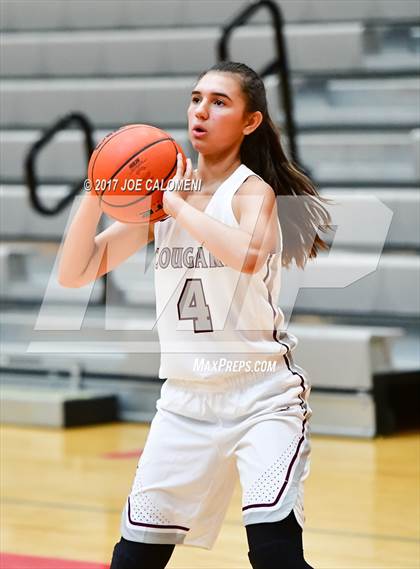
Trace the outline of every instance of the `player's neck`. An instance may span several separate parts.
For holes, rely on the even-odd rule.
[[[202,186],[203,186],[210,191],[213,187],[214,190],[238,168],[241,163],[240,157],[227,156],[214,162],[211,158],[203,156],[200,153],[198,160],[197,170],[194,171],[194,177],[201,180]]]

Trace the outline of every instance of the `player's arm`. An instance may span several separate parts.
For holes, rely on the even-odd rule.
[[[97,235],[95,235],[98,223],[102,213],[97,199],[90,195],[86,194],[70,226],[61,250],[58,277],[58,281],[62,286],[72,288],[80,288],[99,278],[115,268],[141,248],[154,239],[154,223],[147,224],[126,224],[117,221]]]
[[[276,200],[274,190],[268,184],[253,175],[245,181],[234,196],[232,205],[235,216],[241,229],[247,233],[252,235],[247,253],[245,266],[246,272],[251,273],[258,272],[265,263],[269,254],[276,250],[277,242],[277,228],[278,218]]]
[[[164,207],[169,214],[176,218],[178,223],[209,250],[214,256],[225,264],[241,272],[252,273],[259,271],[265,262],[270,252],[276,249],[277,215],[275,195],[273,189],[268,184],[253,176],[244,182],[233,200],[239,227],[232,227],[195,208],[173,192],[164,203]]]

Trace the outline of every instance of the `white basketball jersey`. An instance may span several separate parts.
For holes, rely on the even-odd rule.
[[[210,379],[215,376],[237,375],[239,371],[255,371],[255,360],[282,360],[283,354],[294,349],[297,343],[296,337],[283,330],[284,316],[277,304],[280,287],[282,236],[279,221],[278,226],[280,249],[269,255],[266,262],[257,273],[247,274],[229,267],[216,258],[177,223],[173,217],[155,224],[155,285],[157,326],[161,349],[160,378],[193,379]],[[217,189],[203,212],[230,226],[239,227],[232,208],[232,198],[243,182],[251,175],[257,175],[242,163]]]

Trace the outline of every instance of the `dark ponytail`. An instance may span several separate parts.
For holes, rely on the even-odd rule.
[[[331,201],[320,196],[314,184],[284,153],[280,140],[280,133],[270,117],[268,112],[265,86],[260,76],[253,70],[242,63],[224,61],[216,64],[199,75],[198,80],[211,71],[227,72],[239,75],[242,89],[247,103],[246,111],[250,112],[261,111],[264,120],[256,130],[244,138],[240,151],[241,161],[267,182],[273,189],[277,196],[299,196],[299,198],[278,200],[278,212],[283,238],[282,266],[288,267],[294,259],[297,266],[303,269],[308,259],[315,258],[320,250],[328,250],[329,246],[318,234],[318,230],[326,233],[332,228],[330,214],[321,203],[331,203]]]

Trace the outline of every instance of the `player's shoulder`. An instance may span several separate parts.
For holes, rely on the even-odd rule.
[[[245,180],[241,185],[238,190],[236,194],[239,196],[246,195],[258,195],[262,196],[270,201],[275,201],[275,194],[274,190],[271,185],[266,182],[261,178],[254,173],[251,173]]]
[[[254,210],[256,206],[254,200],[249,201],[242,199],[245,196],[258,196],[263,200],[258,202],[258,209],[268,217],[277,211],[276,197],[273,188],[267,183],[255,174],[252,174],[243,182],[235,194],[232,205],[235,216],[239,223],[245,210],[249,213]]]

